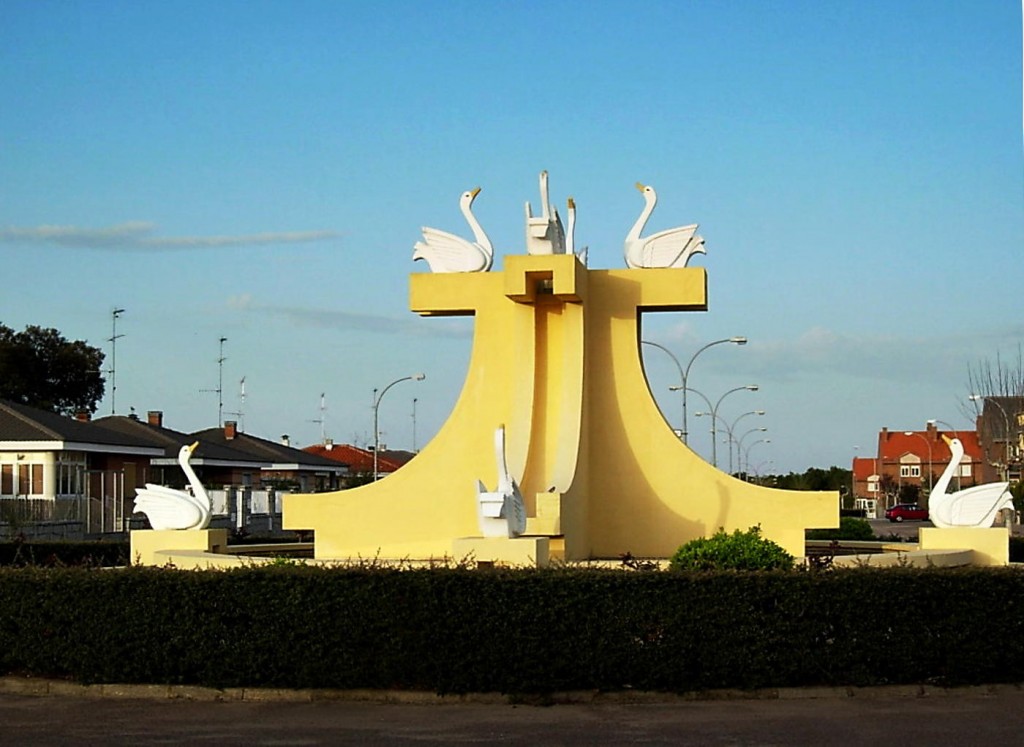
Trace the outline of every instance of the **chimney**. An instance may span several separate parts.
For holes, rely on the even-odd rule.
[[[237,434],[237,421],[225,421],[224,426],[224,434],[226,440],[232,440],[236,438]]]
[[[281,437],[281,444],[285,446],[290,446],[290,438],[288,434],[283,434]]]
[[[76,421],[83,422],[91,422],[91,415],[88,411],[84,410],[80,410],[75,412],[74,418]]]
[[[163,412],[161,411],[152,410],[147,412],[147,421],[150,426],[162,427],[163,423]]]
[[[325,448],[328,452],[329,451],[333,449],[333,439],[329,438],[325,440]]]

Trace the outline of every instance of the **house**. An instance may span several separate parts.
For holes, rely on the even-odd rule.
[[[149,411],[145,422],[134,416],[108,416],[92,421],[98,426],[150,441],[162,449],[162,453],[150,460],[148,482],[179,488],[185,488],[186,478],[178,462],[178,454],[182,446],[198,441],[194,435],[170,429],[164,426],[162,411]],[[208,487],[239,486],[259,485],[261,471],[267,464],[264,460],[231,448],[207,441],[201,441],[191,457],[190,462],[201,482]]]
[[[0,400],[0,508],[5,509],[5,518],[23,521],[51,521],[63,519],[82,521],[89,532],[119,531],[131,512],[130,502],[135,490],[149,479],[149,460],[163,455],[164,449],[153,440],[119,432],[36,408]]]
[[[365,449],[349,444],[335,444],[330,438],[322,444],[316,444],[303,448],[305,452],[348,465],[350,473],[344,487],[352,487],[372,480],[374,468],[374,449]],[[415,456],[414,452],[395,450],[381,450],[377,455],[377,471],[379,475],[388,475],[397,470]]]
[[[866,468],[863,462],[854,461],[855,485],[863,485],[863,490],[855,488],[855,496],[878,499],[881,511],[901,501],[916,500],[926,506],[930,491],[951,460],[951,451],[942,436],[959,438],[964,447],[964,457],[955,469],[952,485],[958,490],[981,482],[982,453],[977,431],[940,431],[934,421],[928,421],[925,431],[890,431],[886,427],[879,432],[877,456],[873,458],[871,472],[859,483],[856,478],[858,470],[863,473]],[[874,492],[869,488],[873,482],[876,486]]]
[[[991,396],[973,398],[983,401],[982,409],[976,421],[976,427],[979,434],[983,451],[982,482],[1015,481],[1022,479],[1022,453],[1024,453],[1024,397]]]
[[[343,460],[330,459],[315,453],[292,447],[287,436],[283,436],[280,443],[256,437],[239,430],[235,421],[226,421],[223,428],[212,428],[192,433],[191,437],[200,442],[200,449],[204,446],[226,447],[261,463],[259,474],[260,485],[264,487],[289,487],[305,493],[337,490],[350,470],[349,465]]]

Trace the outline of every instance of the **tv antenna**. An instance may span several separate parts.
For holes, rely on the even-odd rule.
[[[321,444],[326,444],[325,421],[326,406],[325,401],[325,393],[321,393],[320,398],[320,407],[319,405],[320,417],[317,419],[313,419],[307,422],[319,423],[321,431]]]
[[[219,347],[220,353],[217,361],[219,370],[218,377],[218,385],[216,389],[203,389],[199,392],[210,392],[218,394],[218,427],[223,427],[223,364],[226,359],[223,353],[224,349],[224,343],[229,339],[223,336],[219,338]]]
[[[120,315],[125,312],[125,308],[115,308],[112,312],[112,336],[108,340],[111,344],[111,363],[109,371],[111,378],[111,415],[115,415],[116,397],[116,340],[126,335],[118,335],[116,331],[117,321]]]
[[[243,432],[245,431],[244,422],[244,409],[246,393],[245,388],[245,382],[246,378],[244,375],[239,382],[239,410],[236,412],[227,412],[226,415],[235,415],[238,419],[239,430]]]

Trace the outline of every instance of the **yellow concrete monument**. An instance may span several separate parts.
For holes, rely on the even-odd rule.
[[[716,532],[761,526],[764,535],[798,557],[804,554],[804,528],[838,526],[837,493],[774,490],[739,481],[711,466],[681,442],[666,422],[653,399],[640,361],[640,317],[645,312],[707,310],[707,279],[705,269],[685,266],[690,256],[705,249],[694,225],[639,239],[639,233],[653,206],[653,190],[644,193],[647,206],[627,240],[628,269],[589,269],[571,249],[575,207],[570,201],[570,236],[559,237],[560,218],[547,207],[546,176],[542,174],[542,215],[554,229],[543,228],[527,207],[528,254],[505,256],[502,271],[487,271],[477,256],[491,244],[470,211],[472,199],[464,194],[461,203],[476,242],[426,228],[416,254],[431,260],[431,272],[410,275],[410,309],[423,316],[473,315],[475,325],[472,353],[465,385],[451,415],[434,439],[406,466],[383,480],[345,491],[284,496],[283,527],[315,532],[315,557],[322,559],[372,558],[417,559],[472,556],[481,561],[545,563],[549,557],[569,561],[620,556],[667,557],[684,542]],[[506,469],[526,511],[525,529],[505,537],[483,536],[479,503],[485,485],[494,485]],[[500,454],[495,452],[497,430],[502,429]],[[474,258],[468,263],[457,259],[461,250]]]

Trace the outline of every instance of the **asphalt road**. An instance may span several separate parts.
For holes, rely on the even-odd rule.
[[[55,745],[269,745],[442,745],[464,744],[539,745],[664,745],[763,746],[838,744],[851,747],[885,744],[942,746],[955,745],[1017,746],[1024,740],[1018,715],[1024,708],[1024,689],[1000,687],[987,690],[946,691],[920,696],[879,692],[851,697],[802,697],[768,700],[677,701],[642,704],[556,705],[551,707],[486,704],[420,705],[333,701],[289,702],[203,701],[89,697],[0,695],[0,723],[5,744],[29,747]]]

